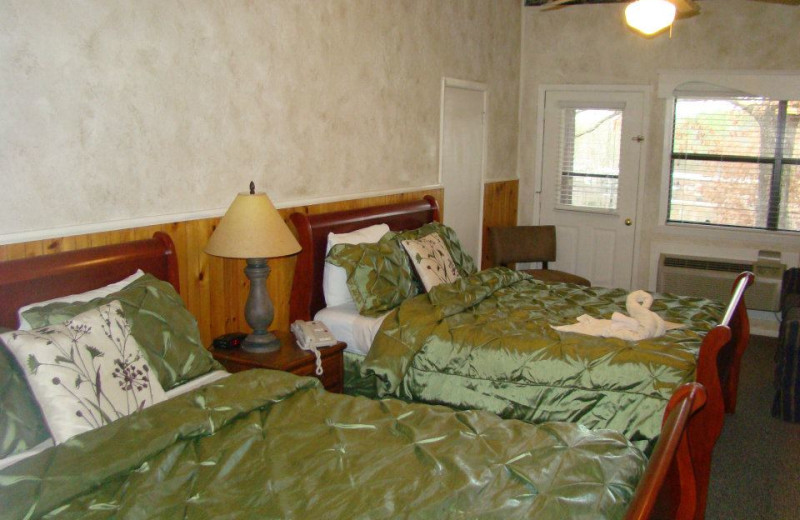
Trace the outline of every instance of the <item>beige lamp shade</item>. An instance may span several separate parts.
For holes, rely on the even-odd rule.
[[[266,194],[262,193],[239,193],[208,241],[205,252],[211,255],[230,258],[272,258],[295,254],[302,248]]]

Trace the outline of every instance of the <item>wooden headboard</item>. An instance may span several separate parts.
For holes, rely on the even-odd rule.
[[[322,284],[328,233],[348,233],[371,225],[385,223],[394,231],[415,229],[427,223],[440,220],[439,204],[433,196],[427,196],[422,200],[357,209],[310,215],[303,213],[294,213],[289,217],[296,230],[302,250],[297,258],[290,301],[290,322],[298,319],[311,320],[316,312],[325,307]]]
[[[179,291],[179,279],[175,247],[169,235],[159,232],[149,239],[20,259],[0,262],[0,327],[18,328],[17,310],[24,305],[99,288],[127,277],[139,269],[171,284]]]

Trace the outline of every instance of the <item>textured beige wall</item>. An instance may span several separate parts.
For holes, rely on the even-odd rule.
[[[3,0],[0,11],[0,238],[31,231],[61,233],[66,225],[125,225],[126,220],[223,209],[253,179],[277,204],[437,184],[441,83],[444,76],[486,83],[489,89],[487,178],[500,180],[516,176],[521,8],[519,0],[260,0],[256,1],[168,0],[87,0],[82,2]]]
[[[624,84],[647,85],[653,88],[650,106],[646,108],[649,119],[644,183],[644,211],[639,220],[642,239],[639,250],[639,268],[634,277],[634,285],[647,285],[648,279],[650,242],[666,232],[657,228],[663,151],[665,100],[657,98],[655,90],[659,70],[680,69],[800,70],[800,8],[746,0],[705,0],[699,3],[703,12],[697,16],[676,22],[671,40],[666,34],[650,39],[641,38],[625,27],[623,20],[624,5],[585,5],[544,12],[534,8],[525,8],[523,21],[520,125],[520,217],[522,222],[533,222],[533,198],[537,109],[539,87],[543,84]],[[786,244],[750,236],[740,240],[720,239],[717,247],[787,248]],[[668,240],[691,240],[671,236]],[[800,247],[795,237],[795,252]]]

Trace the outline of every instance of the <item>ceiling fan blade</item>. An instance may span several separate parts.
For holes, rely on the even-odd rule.
[[[755,0],[767,3],[771,3],[788,5],[793,6],[800,6],[800,0]]]
[[[541,10],[544,11],[555,9],[562,7],[569,3],[575,0],[552,0],[543,6],[542,6]]]
[[[698,4],[693,0],[669,0],[676,6],[677,16],[682,17],[691,16],[695,14],[699,13],[700,9]]]

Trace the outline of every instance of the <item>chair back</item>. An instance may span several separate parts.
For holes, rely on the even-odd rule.
[[[545,225],[541,226],[489,227],[489,245],[494,265],[506,266],[520,262],[550,262],[556,260],[556,231],[554,225]]]

